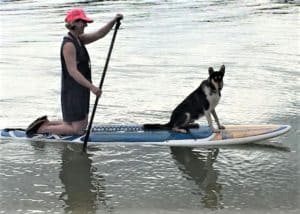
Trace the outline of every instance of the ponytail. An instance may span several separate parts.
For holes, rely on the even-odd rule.
[[[70,30],[73,30],[77,27],[72,23],[65,23],[65,27]]]

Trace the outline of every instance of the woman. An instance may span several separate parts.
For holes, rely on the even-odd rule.
[[[84,33],[84,30],[88,23],[93,23],[92,19],[86,16],[84,10],[77,8],[69,11],[65,18],[66,27],[69,31],[67,36],[64,37],[61,47],[62,84],[61,91],[61,102],[63,118],[63,121],[49,121],[46,116],[41,117],[36,120],[27,128],[26,132],[29,136],[35,133],[50,133],[64,135],[83,134],[88,122],[90,91],[97,96],[101,96],[101,90],[91,82],[91,71],[89,55],[84,45],[97,41],[107,35],[117,21],[123,18],[123,14],[118,14],[104,26],[95,32],[91,33]]]

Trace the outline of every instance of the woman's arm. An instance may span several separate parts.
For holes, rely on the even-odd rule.
[[[65,44],[63,48],[63,53],[67,69],[71,77],[73,77],[73,79],[81,85],[87,88],[93,92],[96,96],[100,96],[101,94],[101,92],[99,88],[95,86],[89,81],[78,71],[76,61],[76,50],[74,44],[70,42],[69,42]]]
[[[123,17],[123,15],[121,14],[117,14],[114,18],[101,28],[98,30],[94,32],[90,33],[85,33],[80,35],[79,37],[81,41],[85,44],[88,44],[98,40],[98,39],[102,38],[108,34],[108,33],[112,28],[118,19],[122,19]]]

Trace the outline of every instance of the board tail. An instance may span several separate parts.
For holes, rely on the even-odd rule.
[[[26,129],[22,128],[5,128],[2,130],[6,132],[13,131],[26,131]]]

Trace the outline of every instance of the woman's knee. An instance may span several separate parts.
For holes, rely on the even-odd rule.
[[[73,130],[74,134],[81,135],[85,133],[85,130],[87,126],[87,120],[85,120],[81,121],[73,122],[72,125]]]
[[[85,130],[83,129],[74,129],[73,132],[74,135],[83,135],[85,132]]]

